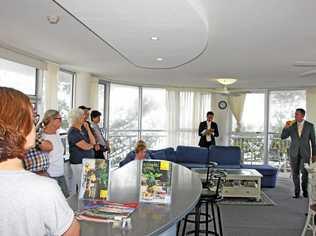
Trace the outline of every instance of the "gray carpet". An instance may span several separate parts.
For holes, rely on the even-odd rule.
[[[265,193],[277,204],[274,206],[257,206],[235,205],[222,205],[221,208],[225,236],[293,236],[299,236],[303,228],[305,221],[305,214],[307,211],[308,200],[304,198],[296,199],[292,199],[293,189],[293,185],[291,179],[283,176],[279,176],[278,179],[277,187],[273,189],[264,189]],[[188,225],[188,228],[193,229],[193,225]]]

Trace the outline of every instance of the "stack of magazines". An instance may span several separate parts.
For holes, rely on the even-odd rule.
[[[96,204],[88,204],[84,206],[83,210],[78,211],[76,215],[77,219],[79,220],[83,220],[97,222],[103,222],[107,223],[116,222],[122,222],[128,219],[129,217],[134,211],[138,206],[138,204],[136,203],[127,203],[123,204],[105,201],[101,204],[100,203]]]

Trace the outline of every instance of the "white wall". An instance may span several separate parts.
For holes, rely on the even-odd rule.
[[[92,76],[88,73],[77,73],[77,75],[75,81],[75,90],[74,103],[75,107],[79,107],[77,106],[84,105],[90,107],[93,109],[97,109],[98,89],[98,78],[96,78]]]
[[[230,122],[230,118],[231,114],[228,107],[224,110],[219,109],[218,106],[218,102],[222,100],[224,100],[227,102],[225,97],[218,94],[213,94],[212,97],[212,110],[214,113],[215,117],[215,121],[218,125],[219,131],[219,135],[220,135],[216,140],[216,144],[218,145],[222,145],[226,146],[229,145]]]

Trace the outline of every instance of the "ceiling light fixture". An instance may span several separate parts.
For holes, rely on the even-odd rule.
[[[160,39],[156,36],[152,36],[151,39],[151,40],[156,41]]]
[[[47,16],[47,19],[50,24],[57,24],[59,22],[60,18],[59,16]]]
[[[215,80],[221,84],[226,85],[230,85],[236,82],[237,80],[238,79],[228,78],[218,78]]]
[[[155,59],[160,62],[161,61],[163,61],[163,58],[159,58],[161,57]]]

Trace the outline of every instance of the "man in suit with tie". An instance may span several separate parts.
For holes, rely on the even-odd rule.
[[[212,145],[216,145],[215,138],[219,136],[219,133],[217,124],[214,122],[213,121],[214,117],[214,113],[212,111],[208,111],[210,112],[207,112],[207,120],[200,123],[198,132],[200,137],[199,146],[202,147],[207,147],[207,148]]]
[[[305,114],[305,110],[300,108],[296,109],[295,116],[295,121],[288,121],[282,131],[281,139],[285,139],[291,136],[291,142],[289,150],[290,162],[292,172],[292,176],[295,187],[295,190],[293,198],[300,198],[300,171],[302,174],[302,181],[301,185],[304,197],[308,197],[308,192],[307,188],[308,180],[308,173],[304,167],[304,163],[310,163],[311,155],[316,156],[315,135],[314,125],[308,121],[304,120]]]

